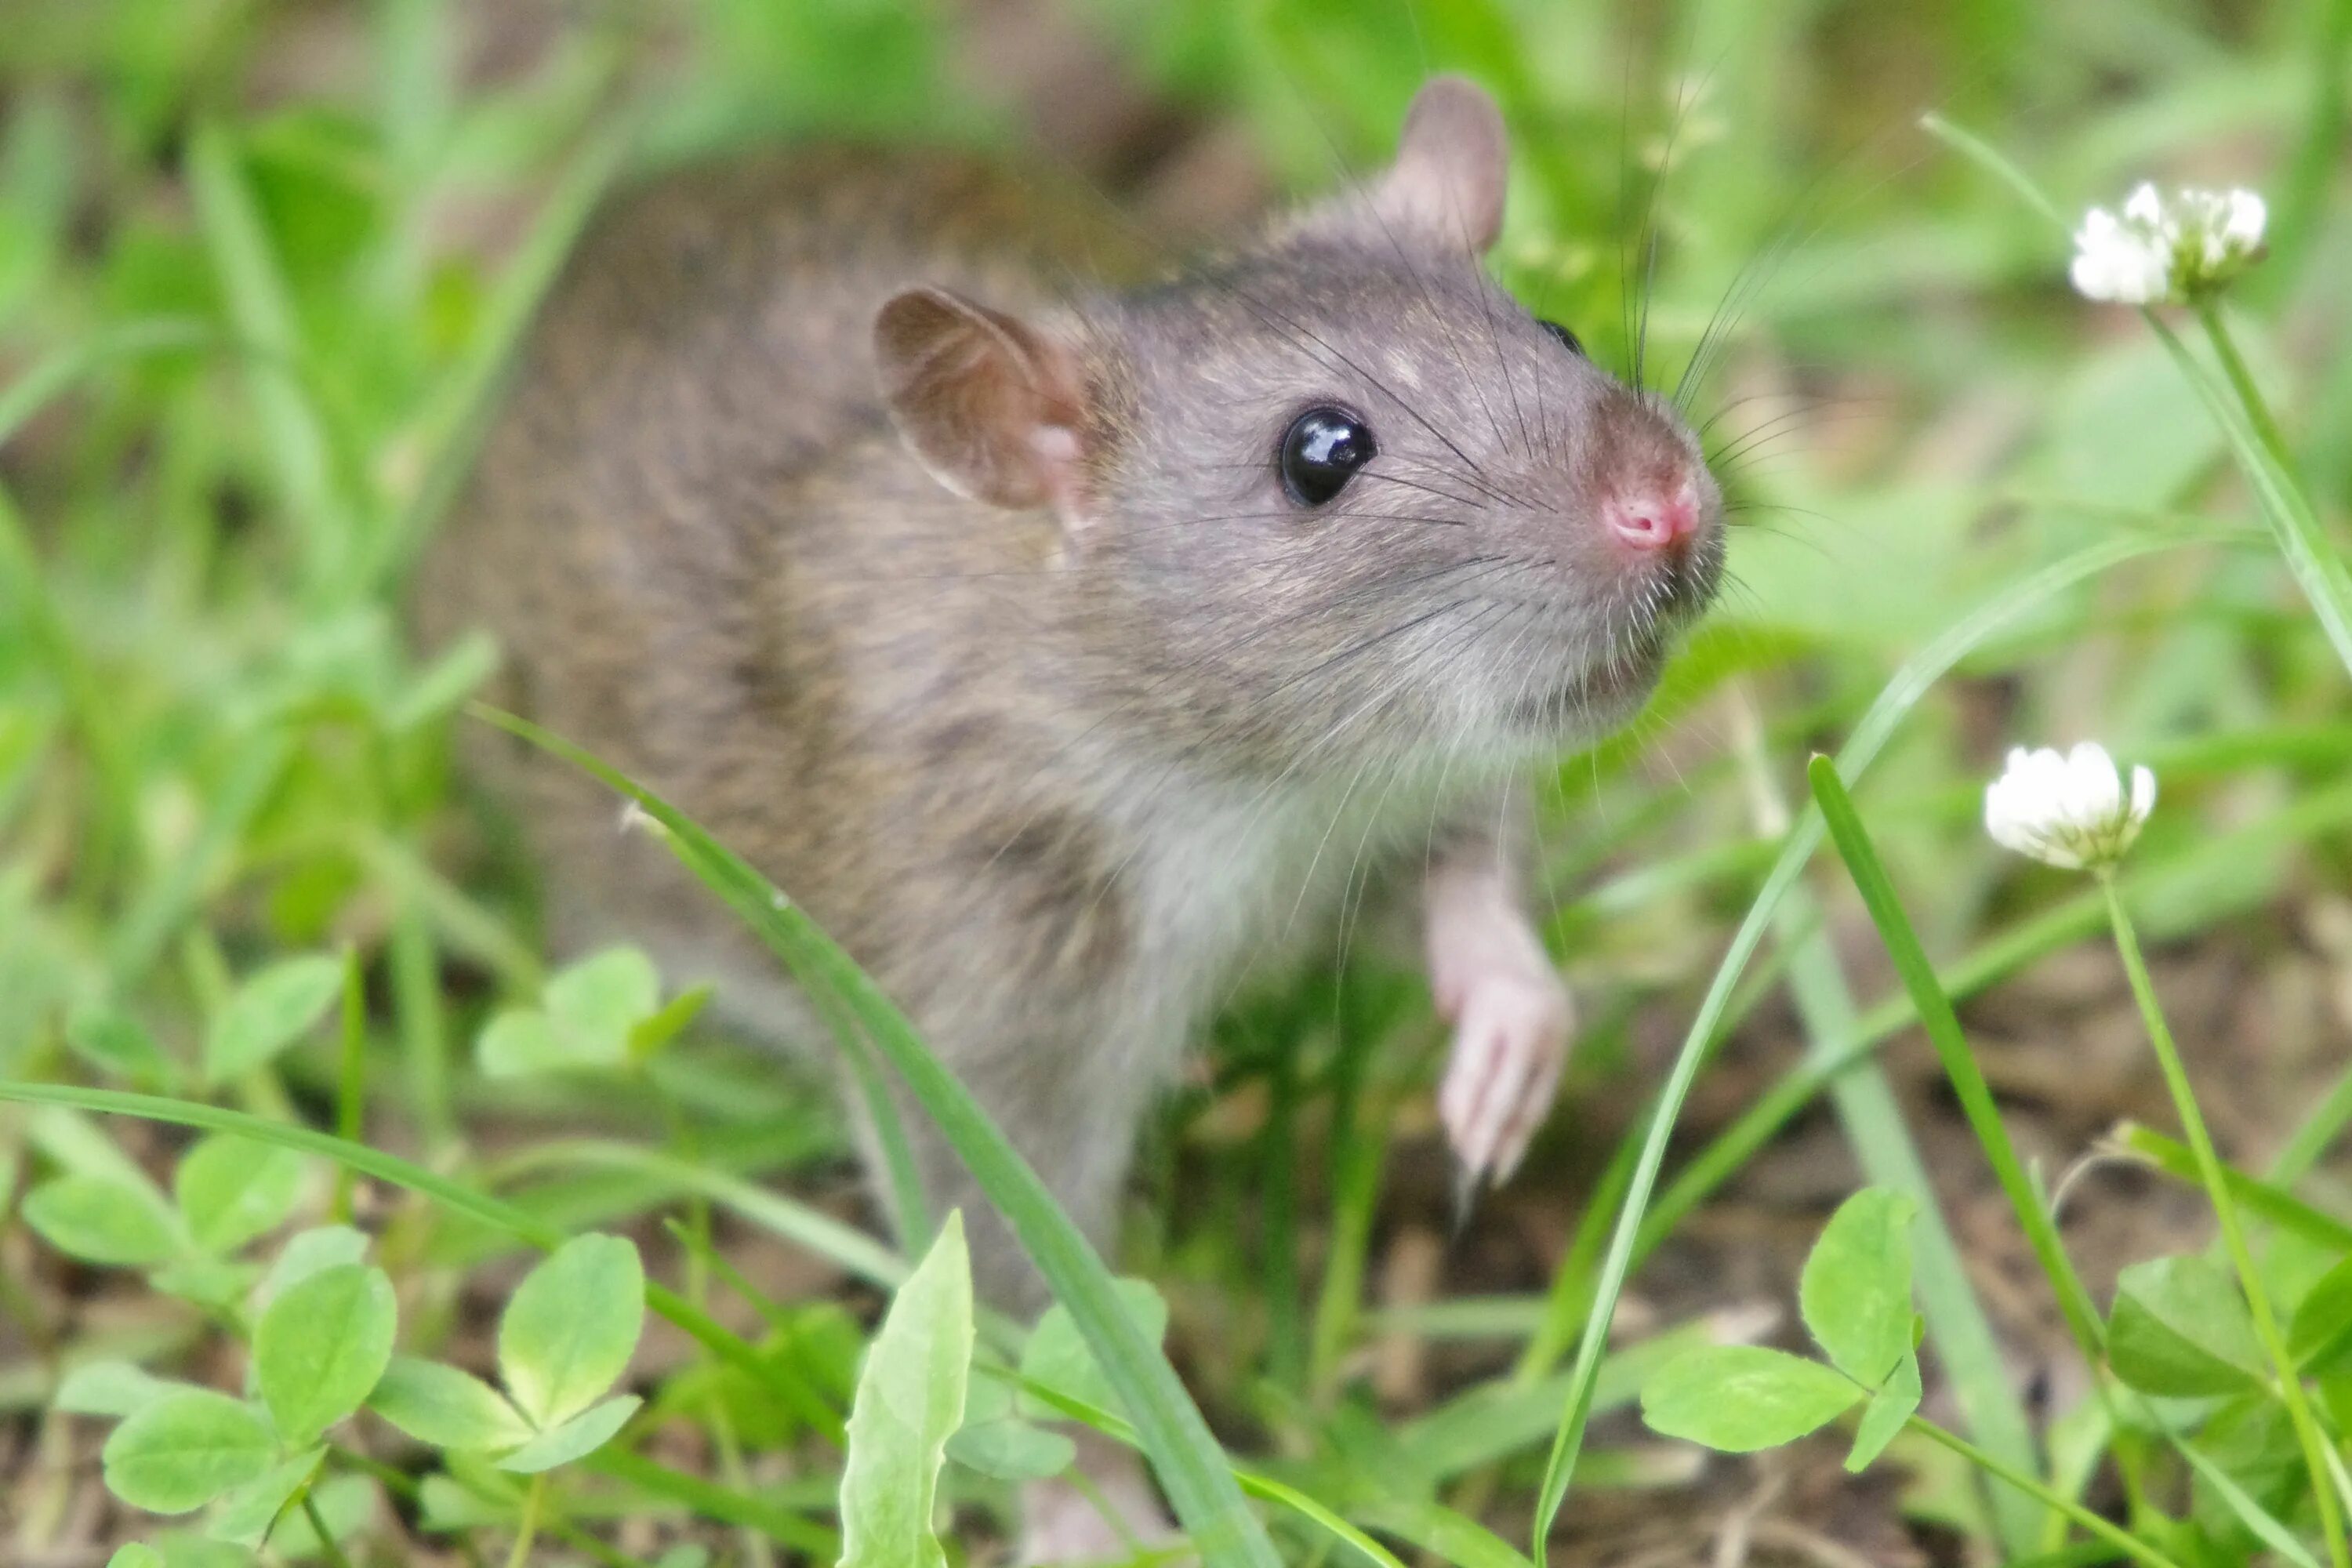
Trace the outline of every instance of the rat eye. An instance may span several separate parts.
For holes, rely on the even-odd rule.
[[[1537,323],[1579,357],[1589,357],[1580,340],[1570,330],[1558,322],[1542,319]]]
[[[1277,451],[1277,468],[1286,491],[1297,505],[1318,507],[1335,497],[1357,469],[1377,454],[1370,428],[1353,415],[1337,407],[1318,406],[1299,415],[1286,430]]]

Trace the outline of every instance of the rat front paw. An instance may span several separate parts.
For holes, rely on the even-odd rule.
[[[1570,997],[1558,975],[1548,966],[1503,969],[1475,976],[1459,989],[1453,1045],[1439,1095],[1438,1107],[1451,1146],[1462,1163],[1463,1190],[1466,1195],[1488,1179],[1498,1184],[1514,1171],[1551,1104],[1568,1053],[1571,1022]]]

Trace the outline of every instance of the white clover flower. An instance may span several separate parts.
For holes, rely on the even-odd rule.
[[[2003,773],[1986,789],[1984,822],[1989,835],[2002,847],[2065,870],[2112,865],[2130,847],[2156,802],[2156,779],[2145,765],[2133,767],[2126,798],[2125,783],[2108,752],[2095,742],[2083,742],[2063,754],[2053,749],[2011,750]]]
[[[2267,212],[2263,197],[2251,190],[2177,189],[2168,200],[2151,183],[2142,183],[2129,195],[2119,215],[2096,206],[2089,210],[2074,237],[2076,249],[2069,274],[2076,291],[2094,300],[2135,305],[2174,303],[2220,288],[2261,258]]]

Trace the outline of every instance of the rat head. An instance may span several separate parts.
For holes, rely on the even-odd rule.
[[[1664,398],[1629,388],[1591,363],[1568,328],[1535,318],[1487,278],[1481,259],[1501,227],[1507,156],[1501,119],[1486,93],[1464,80],[1437,79],[1413,102],[1393,165],[1366,185],[1301,214],[1256,244],[1150,290],[1021,321],[939,289],[914,289],[887,302],[876,324],[883,388],[902,437],[942,485],[1002,508],[1052,510],[1064,532],[1055,569],[1090,636],[1087,675],[1152,733],[1202,754],[1255,767],[1360,770],[1370,757],[1520,756],[1589,739],[1628,719],[1652,689],[1670,634],[1707,604],[1722,569],[1721,498],[1693,436]]]

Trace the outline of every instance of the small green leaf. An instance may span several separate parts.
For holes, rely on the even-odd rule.
[[[555,1072],[613,1068],[623,1060],[619,1050],[600,1051],[593,1041],[562,1027],[542,1011],[520,1007],[499,1013],[481,1033],[476,1047],[476,1063],[485,1077],[499,1079],[527,1078]]]
[[[391,1282],[380,1268],[342,1263],[317,1271],[276,1297],[263,1313],[255,1331],[253,1351],[257,1385],[281,1434],[289,1444],[304,1445],[356,1410],[373,1390],[391,1358],[397,1311]]]
[[[949,1458],[976,1472],[1003,1480],[1040,1479],[1062,1473],[1075,1459],[1076,1445],[1066,1436],[1015,1419],[999,1419],[961,1426],[948,1442],[945,1451]]]
[[[1021,1376],[1059,1394],[1118,1415],[1124,1410],[1069,1311],[1057,1302],[1043,1315],[1024,1344],[1020,1364]],[[1156,1345],[1164,1338],[1169,1317],[1166,1302],[1147,1280],[1122,1277],[1114,1282],[1121,1303],[1146,1341]],[[1060,1414],[1043,1402],[1024,1394],[1018,1403],[1023,1415],[1043,1417]]]
[[[418,1490],[418,1515],[423,1528],[431,1531],[452,1531],[511,1522],[520,1512],[520,1499],[486,1496],[469,1487],[461,1485],[443,1473],[425,1476]]]
[[[644,1297],[643,1269],[635,1245],[620,1237],[590,1234],[571,1240],[534,1268],[515,1292],[503,1314],[498,1338],[501,1376],[516,1406],[542,1431],[565,1421],[604,1394],[626,1368],[642,1329]]]
[[[312,1480],[325,1457],[324,1447],[313,1447],[270,1468],[264,1474],[226,1494],[207,1524],[205,1532],[210,1538],[250,1548],[259,1548],[298,1493]]]
[[[343,979],[343,961],[331,955],[314,954],[280,961],[263,969],[244,983],[214,1021],[205,1050],[205,1077],[210,1085],[234,1079],[264,1065],[314,1026],[340,994]]]
[[[2309,1376],[2326,1377],[2352,1368],[2352,1256],[2346,1257],[2314,1283],[2296,1310],[2289,1329],[2288,1342],[2291,1354]]]
[[[520,1474],[538,1474],[589,1454],[611,1439],[643,1403],[637,1395],[625,1394],[605,1399],[551,1427],[496,1462],[499,1469]]]
[[[2110,1325],[2109,1359],[2118,1378],[2144,1393],[2177,1397],[2193,1397],[2239,1393],[2262,1379],[2265,1363],[2247,1310],[2231,1278],[2200,1256],[2183,1255],[2134,1264],[2120,1271]]]
[[[262,1274],[259,1266],[234,1259],[200,1256],[180,1259],[152,1271],[149,1285],[161,1293],[175,1296],[205,1307],[224,1311],[234,1310]]]
[[[899,1289],[866,1354],[848,1423],[848,1445],[840,1492],[842,1568],[940,1568],[946,1558],[931,1529],[937,1485],[946,1443],[961,1423],[974,1332],[969,1261],[961,1213],[951,1213],[923,1260]]]
[[[1870,1188],[1853,1194],[1834,1213],[1805,1262],[1799,1298],[1805,1324],[1836,1367],[1868,1387],[1877,1387],[1910,1347],[1914,1314],[1911,1298],[1912,1261],[1908,1228],[1917,1208],[1911,1197],[1886,1189]]]
[[[161,1207],[151,1191],[103,1175],[70,1174],[47,1181],[27,1194],[22,1204],[23,1216],[35,1231],[59,1251],[86,1261],[114,1266],[150,1267],[173,1256],[182,1247],[175,1218]]]
[[[177,1076],[175,1068],[143,1026],[127,1014],[109,1008],[93,1007],[78,1010],[68,1021],[65,1033],[69,1049],[105,1076],[145,1087],[168,1087]]]
[[[229,1254],[283,1222],[299,1199],[305,1167],[301,1155],[282,1147],[260,1144],[234,1134],[216,1133],[201,1140],[184,1155],[174,1172],[174,1191],[181,1213],[196,1245],[211,1254]]]
[[[128,1543],[118,1548],[109,1559],[107,1568],[163,1568],[163,1559],[153,1548],[141,1543]]]
[[[457,1368],[411,1357],[394,1356],[371,1394],[367,1405],[379,1415],[412,1438],[436,1447],[464,1451],[491,1451],[513,1447],[531,1437],[531,1428],[503,1395],[479,1379]]]
[[[690,988],[635,1024],[628,1033],[627,1052],[632,1060],[643,1060],[656,1054],[685,1030],[702,1012],[714,994],[713,987],[706,984]]]
[[[1916,1355],[1907,1349],[1881,1386],[1873,1394],[1859,1421],[1853,1444],[1844,1465],[1849,1473],[1860,1473],[1874,1462],[1902,1430],[1922,1399],[1921,1375]]]
[[[652,961],[638,948],[624,946],[605,950],[567,968],[550,979],[543,991],[543,1005],[551,1017],[597,1040],[613,1044],[616,1058],[634,1026],[655,1014],[659,1006],[659,979]]]
[[[265,1304],[306,1278],[331,1266],[361,1262],[365,1257],[370,1240],[364,1233],[347,1226],[324,1226],[299,1231],[285,1241],[261,1285]]]
[[[1734,1345],[1700,1347],[1675,1358],[1648,1381],[1641,1393],[1643,1419],[1654,1431],[1726,1452],[1751,1452],[1783,1445],[1813,1432],[1862,1399],[1865,1391],[1832,1368],[1769,1348]]]
[[[211,1390],[194,1389],[160,1398],[127,1417],[110,1435],[101,1453],[107,1487],[124,1502],[151,1512],[168,1514],[188,1512],[263,1475],[274,1463],[278,1446],[264,1416],[245,1403]]]
[[[192,1386],[157,1376],[131,1363],[116,1360],[87,1362],[66,1373],[51,1403],[56,1409],[68,1413],[123,1417],[166,1394]]]

